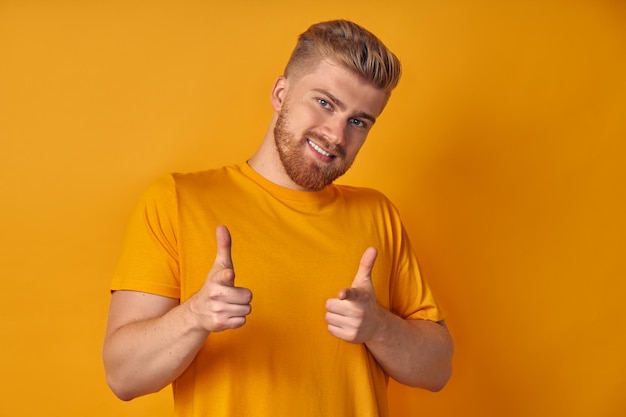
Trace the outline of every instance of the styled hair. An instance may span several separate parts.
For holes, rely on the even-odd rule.
[[[296,46],[286,66],[284,74],[287,78],[291,76],[298,77],[312,70],[323,59],[329,59],[336,62],[361,77],[373,86],[386,92],[388,96],[398,83],[401,75],[401,65],[399,59],[373,34],[364,28],[352,22],[345,20],[335,20],[314,24],[299,36]]]

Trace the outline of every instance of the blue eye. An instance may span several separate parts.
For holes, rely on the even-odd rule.
[[[353,118],[351,120],[350,118],[350,123],[358,127],[362,127],[365,126],[364,122],[359,119]]]
[[[319,104],[323,107],[329,107],[330,105],[331,104],[327,101],[323,99],[318,99]]]

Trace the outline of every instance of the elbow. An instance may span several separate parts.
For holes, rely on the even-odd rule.
[[[110,389],[117,398],[123,401],[130,401],[146,393],[139,391],[140,384],[133,377],[133,373],[129,369],[128,364],[121,363],[112,353],[112,351],[105,346],[103,353],[103,362],[105,375],[107,384]]]
[[[132,377],[132,374],[123,371],[124,368],[118,368],[108,365],[105,357],[105,367],[106,383],[117,398],[123,401],[130,401],[136,398],[149,393],[152,392],[151,387],[142,387],[141,383]]]
[[[447,384],[450,379],[452,374],[452,370],[451,366],[445,370],[440,372],[436,378],[432,378],[428,383],[423,386],[423,388],[431,392],[438,392],[442,390]]]
[[[117,370],[108,356],[105,348],[103,358],[105,375],[107,384],[115,396],[119,399],[125,401],[129,401],[139,396],[133,392],[132,385],[128,382],[128,378]]]
[[[427,390],[431,392],[439,392],[448,384],[453,372],[453,367],[452,365],[454,353],[454,344],[448,335],[446,342],[440,348],[437,355],[433,357],[429,364],[422,368],[414,372],[412,380],[407,382],[407,385]]]
[[[164,386],[156,385],[154,381],[149,379],[144,381],[132,378],[132,376],[127,373],[120,373],[106,370],[106,381],[108,386],[116,397],[123,401],[130,401],[136,398],[149,394],[155,393],[161,390]]]
[[[415,373],[412,377],[408,377],[404,379],[398,378],[394,378],[400,383],[410,387],[424,389],[431,392],[439,392],[446,386],[452,375],[452,369],[450,365],[448,367],[440,369],[435,372],[431,371],[426,376],[423,371]]]
[[[454,351],[454,346],[450,338],[449,343],[446,349],[443,349],[442,356],[436,371],[430,379],[428,384],[424,388],[432,392],[439,392],[447,385],[453,373],[452,362]]]
[[[159,385],[159,379],[152,374],[145,375],[130,366],[126,363],[120,363],[105,355],[104,358],[104,368],[107,384],[115,396],[123,401],[130,401],[138,397],[157,392],[169,384],[169,383]]]
[[[129,401],[139,396],[139,394],[133,391],[132,388],[115,378],[108,373],[106,380],[109,387],[113,393],[116,397],[123,401]]]
[[[454,343],[449,333],[446,330],[444,341],[440,346],[438,360],[434,361],[435,367],[428,384],[424,388],[432,392],[439,392],[447,385],[452,375],[453,369],[452,365],[455,347],[454,348]]]

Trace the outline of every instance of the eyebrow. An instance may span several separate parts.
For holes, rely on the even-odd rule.
[[[334,104],[342,110],[344,110],[348,107],[342,101],[326,90],[317,88],[311,90],[320,93],[327,96]],[[373,125],[376,121],[376,118],[372,115],[366,112],[357,112],[353,115],[356,117],[366,119],[372,122]]]

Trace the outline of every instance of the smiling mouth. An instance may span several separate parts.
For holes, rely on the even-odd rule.
[[[334,158],[335,156],[326,151],[309,139],[307,139],[307,142],[310,146],[313,149],[321,155],[327,157],[329,157]]]

